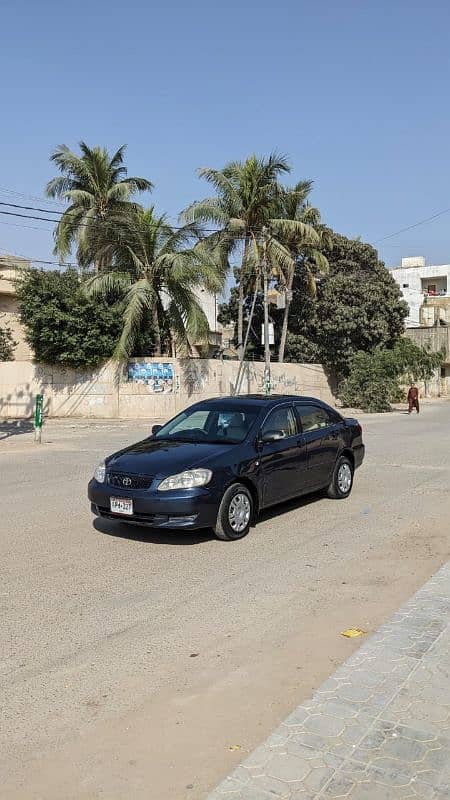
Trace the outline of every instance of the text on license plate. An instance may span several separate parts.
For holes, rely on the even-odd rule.
[[[124,515],[133,515],[133,502],[131,498],[110,498],[110,508],[111,512]]]

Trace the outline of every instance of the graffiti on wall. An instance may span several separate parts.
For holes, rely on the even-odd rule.
[[[128,367],[128,380],[139,384],[143,384],[147,386],[150,392],[167,394],[173,392],[174,388],[174,374],[173,365],[169,363],[139,362],[129,362]]]
[[[187,361],[183,366],[183,379],[185,388],[189,396],[193,393],[200,393],[204,391],[208,382],[208,370],[201,362],[198,366],[194,361]]]

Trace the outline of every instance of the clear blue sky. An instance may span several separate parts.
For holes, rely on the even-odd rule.
[[[0,187],[39,197],[54,171],[48,159],[51,150],[61,142],[75,148],[79,139],[113,148],[127,142],[129,173],[147,176],[157,185],[151,201],[174,218],[187,203],[209,192],[195,174],[198,166],[221,166],[228,160],[279,150],[292,159],[294,179],[311,177],[316,185],[311,200],[321,209],[324,221],[338,231],[371,242],[450,206],[450,54],[450,3],[409,0],[307,0],[280,0],[269,5],[246,0],[173,2],[78,0],[74,5],[52,0],[9,0],[1,8],[0,89],[1,146]],[[403,255],[425,254],[429,263],[450,262],[450,214],[379,245],[381,257],[391,266]],[[0,216],[0,249],[48,259],[52,248],[51,232],[14,226],[52,227],[43,223]],[[21,200],[0,190],[0,200]]]

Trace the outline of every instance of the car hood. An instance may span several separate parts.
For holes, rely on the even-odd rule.
[[[193,442],[170,441],[147,439],[143,441],[128,447],[106,459],[107,469],[134,474],[163,475],[167,476],[178,473],[184,470],[200,466],[215,460],[237,445],[232,444]]]

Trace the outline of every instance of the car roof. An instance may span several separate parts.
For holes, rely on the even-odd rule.
[[[211,398],[200,401],[194,405],[199,406],[206,404],[229,407],[234,405],[243,407],[241,405],[269,408],[283,401],[292,401],[292,400],[318,403],[322,406],[326,405],[324,402],[317,398],[299,395],[289,394],[273,394],[269,396],[262,394],[245,394],[247,395],[226,396]]]

